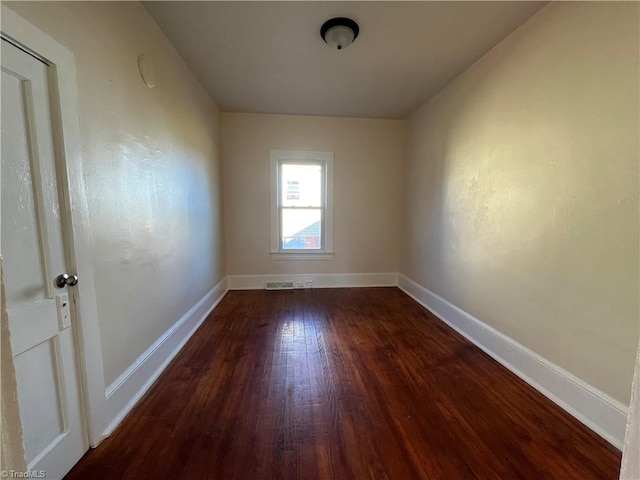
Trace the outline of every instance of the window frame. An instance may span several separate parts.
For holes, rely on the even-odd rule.
[[[270,155],[270,179],[271,213],[270,217],[271,247],[270,253],[272,260],[333,260],[333,246],[333,168],[334,156],[333,152],[324,152],[281,150],[271,150]],[[302,164],[321,165],[323,170],[322,182],[321,231],[321,249],[283,249],[281,234],[282,222],[282,212],[284,208],[281,204],[281,168],[282,164]]]

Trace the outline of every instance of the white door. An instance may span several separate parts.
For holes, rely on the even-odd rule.
[[[57,276],[65,272],[66,258],[56,172],[55,143],[50,112],[49,66],[3,39],[1,55],[2,72],[1,81],[1,228],[0,232],[9,325],[17,379],[18,394],[28,468],[33,471],[44,471],[47,479],[61,479],[89,448],[84,427],[74,340],[71,302],[73,286],[56,286]],[[73,276],[67,280],[67,285],[73,283]]]

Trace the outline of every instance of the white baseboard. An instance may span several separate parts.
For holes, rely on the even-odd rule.
[[[432,292],[399,273],[398,285],[406,293],[455,330],[573,416],[619,449],[622,449],[628,408],[614,399],[489,326]]]
[[[225,278],[212,289],[159,338],[128,368],[110,385],[106,389],[105,394],[106,398],[105,413],[108,425],[102,436],[104,438],[111,434],[114,430],[151,386],[170,362],[182,348],[227,292],[227,283]]]
[[[294,274],[272,275],[231,275],[227,276],[227,283],[229,290],[241,290],[264,289],[267,282],[283,282],[292,281],[295,288],[328,288],[351,287],[398,286],[398,273],[363,273],[361,274]],[[308,281],[314,282],[312,286],[307,286]],[[301,286],[297,286],[299,282],[303,282]]]
[[[117,426],[149,388],[219,302],[229,290],[264,289],[267,281],[279,282],[283,281],[304,282],[303,288],[308,288],[305,281],[312,280],[314,288],[385,286],[397,286],[440,319],[580,421],[618,448],[622,450],[628,408],[624,405],[460,309],[446,300],[403,275],[395,273],[374,273],[374,274],[244,275],[227,276],[207,294],[166,332],[106,389],[106,416],[109,420],[103,436],[108,436]]]

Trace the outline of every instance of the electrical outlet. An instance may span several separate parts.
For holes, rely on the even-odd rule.
[[[64,294],[60,294],[55,296],[56,303],[59,326],[59,330],[63,330],[71,326],[70,311],[69,300],[68,296],[65,292]]]
[[[311,280],[307,280],[306,282],[306,286],[308,287],[312,287],[313,285],[313,281]]]

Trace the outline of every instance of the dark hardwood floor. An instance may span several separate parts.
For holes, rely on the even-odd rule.
[[[365,288],[280,291],[230,291],[160,378],[110,438],[88,453],[65,478],[69,479],[201,479],[219,480],[289,479],[520,479],[617,479],[621,453],[430,314],[397,288]]]

